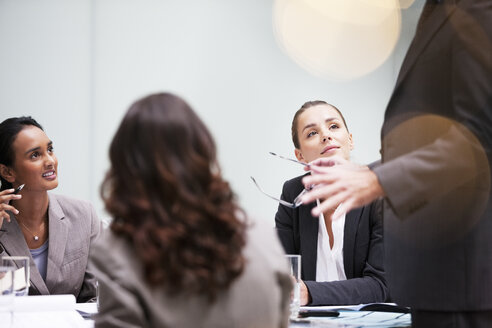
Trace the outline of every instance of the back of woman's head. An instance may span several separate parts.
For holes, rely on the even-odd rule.
[[[144,272],[147,282],[152,285],[162,285],[169,293],[205,294],[213,299],[219,290],[224,289],[242,272],[244,265],[242,250],[245,243],[245,225],[237,216],[240,212],[229,185],[222,179],[216,159],[216,148],[212,137],[206,127],[185,101],[169,92],[148,96],[134,103],[129,109],[115,135],[110,147],[111,168],[102,187],[102,195],[108,211],[115,218],[110,227],[114,232],[127,238],[133,245],[144,266]]]
[[[13,144],[19,132],[25,128],[29,126],[34,126],[42,130],[44,130],[39,123],[35,121],[32,117],[28,116],[24,116],[22,117],[15,117],[4,120],[0,125],[0,164],[10,167],[14,164],[15,156]],[[0,177],[1,184],[0,191],[12,188],[12,184]]]

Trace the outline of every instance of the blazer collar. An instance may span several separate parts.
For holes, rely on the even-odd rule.
[[[38,290],[33,294],[49,294],[48,289],[37,268],[32,257],[18,222],[13,214],[10,214],[11,219],[10,223],[5,221],[4,221],[0,235],[0,239],[5,252],[11,256],[25,256],[29,258],[30,278],[30,289]]]
[[[395,91],[405,78],[415,63],[417,59],[432,39],[433,37],[443,24],[450,16],[456,8],[456,0],[442,0],[437,2],[436,6],[426,21],[423,23],[422,30],[418,37],[414,37],[403,63],[396,84]]]
[[[34,262],[19,225],[14,215],[11,213],[11,222],[4,221],[0,233],[0,241],[6,253],[12,256],[27,256],[30,260],[30,280],[31,284],[30,288],[37,290],[39,294],[47,295],[54,286],[56,277],[62,262],[68,235],[67,230],[68,230],[64,220],[65,215],[55,195],[49,194],[48,222],[49,231],[47,269],[46,282],[42,278]]]
[[[48,290],[54,288],[57,281],[59,270],[62,265],[63,260],[68,237],[68,231],[67,222],[65,219],[65,215],[55,195],[49,194],[49,207],[48,211],[49,223],[49,240],[48,257],[46,283]]]
[[[318,217],[312,217],[311,212],[316,203],[314,202],[303,206],[299,206],[299,216],[300,220],[299,225],[299,233],[301,238],[300,245],[303,245],[299,252],[302,256],[302,263],[301,267],[303,268],[302,277],[306,280],[315,280],[316,276],[317,246],[319,223]]]
[[[316,280],[317,248],[319,224],[319,218],[312,217],[311,211],[315,204],[314,202],[306,206],[301,206],[299,216],[302,219],[299,225],[302,249],[300,251],[302,258],[302,267],[304,271],[302,275],[305,280]],[[343,243],[343,248],[344,268],[347,279],[353,278],[354,274],[354,256],[358,227],[362,212],[364,207],[352,210],[346,214],[345,221]]]

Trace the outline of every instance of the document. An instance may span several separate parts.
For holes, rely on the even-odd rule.
[[[14,302],[14,307],[12,319],[12,328],[29,328],[33,327],[40,328],[66,328],[70,327],[79,328],[86,328],[93,324],[87,322],[79,315],[75,309],[76,303],[74,295],[52,295],[48,296],[29,296],[15,297]]]
[[[312,324],[317,325],[323,325],[327,327],[342,327],[346,328],[353,327],[376,327],[380,328],[399,327],[411,327],[411,316],[409,312],[409,308],[399,306],[393,303],[373,303],[367,304],[341,306],[305,306],[301,307],[301,311],[314,311],[318,312],[325,311],[338,311],[340,316],[334,317],[308,317],[302,320],[308,321]],[[294,323],[289,327],[301,327],[300,324]]]
[[[370,303],[366,304],[352,305],[339,306],[341,305],[333,306],[304,306],[300,308],[303,311],[314,311],[318,312],[323,311],[364,311],[387,312],[410,313],[410,308],[406,307],[400,306],[394,303]]]

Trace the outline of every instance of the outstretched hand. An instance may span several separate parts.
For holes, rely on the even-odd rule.
[[[366,166],[357,165],[339,157],[334,157],[330,158],[320,158],[310,163],[308,169],[313,173],[303,178],[303,183],[307,189],[314,186],[309,192],[305,193],[301,199],[303,203],[310,203],[318,199],[322,200],[319,205],[313,208],[312,215],[316,217],[322,213],[329,210],[340,206],[332,218],[334,221],[351,210],[370,203],[379,197],[384,196],[384,192],[375,174]]]

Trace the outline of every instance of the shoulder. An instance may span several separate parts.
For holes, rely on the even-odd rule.
[[[140,262],[129,242],[124,238],[117,235],[109,228],[102,231],[98,239],[91,245],[90,254],[90,259],[91,265],[95,270],[97,276],[97,272],[103,272],[118,281],[124,281],[130,276],[137,276],[142,274],[140,271]]]
[[[93,255],[96,257],[101,258],[105,260],[109,260],[111,258],[115,258],[115,253],[121,254],[122,253],[131,253],[132,251],[130,245],[124,238],[117,236],[109,227],[102,232],[100,237],[93,245],[93,250],[91,250],[91,256]],[[111,255],[107,252],[108,248],[111,248]]]
[[[249,218],[248,221],[248,226],[246,236],[246,244],[244,253],[247,258],[252,258],[264,263],[265,267],[283,268],[284,264],[283,262],[284,253],[274,228],[270,223],[265,221]]]
[[[93,206],[90,202],[69,197],[50,193],[49,196],[49,215],[50,219],[54,219],[67,220],[71,224],[73,228],[86,230],[93,234],[97,235],[101,227],[101,222],[97,216]]]
[[[91,203],[87,201],[74,198],[62,195],[54,194],[49,193],[49,205],[50,211],[54,211],[59,214],[70,215],[68,216],[76,215],[74,216],[81,215],[85,216],[90,215],[95,216],[95,212],[93,207]]]

